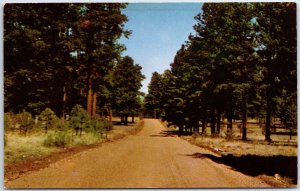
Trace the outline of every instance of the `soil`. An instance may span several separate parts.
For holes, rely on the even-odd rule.
[[[233,170],[228,166],[213,161],[206,157],[206,155],[215,155],[215,153],[191,144],[177,137],[163,135],[165,128],[158,120],[150,119],[145,119],[143,129],[134,136],[130,136],[121,140],[100,146],[95,146],[87,150],[70,152],[67,157],[61,153],[50,157],[48,167],[22,174],[16,180],[8,180],[4,183],[6,188],[233,188],[254,188],[273,187],[261,179],[249,176]],[[60,157],[65,159],[56,159]]]

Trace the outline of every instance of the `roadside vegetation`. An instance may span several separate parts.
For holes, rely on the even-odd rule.
[[[128,20],[127,16],[121,11],[127,7],[127,3],[92,3],[24,4],[8,4],[4,8],[4,117],[5,129],[4,133],[5,153],[5,165],[45,156],[63,149],[73,148],[84,145],[92,145],[117,136],[122,137],[132,130],[125,130],[130,121],[134,122],[142,110],[143,105],[142,101],[143,94],[139,90],[142,86],[141,82],[144,78],[139,65],[130,57],[122,54],[126,47],[118,43],[118,39],[123,36],[129,38],[131,31],[125,29],[124,25]],[[119,116],[125,131],[120,131],[119,135],[114,135],[113,122],[113,116]]]
[[[249,128],[253,124],[259,127],[265,141],[272,142],[271,137],[279,135],[284,136],[297,136],[297,87],[296,4],[291,3],[205,3],[202,8],[203,12],[195,17],[197,23],[194,27],[195,33],[190,35],[187,42],[180,48],[175,57],[170,69],[161,74],[154,72],[149,86],[149,92],[145,98],[146,114],[161,119],[178,128],[180,136],[190,131],[196,134],[216,136],[225,133],[226,140],[234,137],[233,125],[236,123],[241,134],[240,138],[245,141],[252,138],[248,136]],[[222,125],[226,126],[225,132],[220,130]],[[249,120],[255,120],[251,124]]]
[[[44,121],[42,115],[44,112],[35,120],[36,122],[27,127],[28,129],[21,128],[18,117],[26,112],[16,115],[6,113],[5,134],[4,163],[7,165],[17,164],[21,162],[32,160],[42,159],[52,154],[73,148],[74,150],[78,147],[96,145],[108,141],[116,140],[137,132],[142,128],[142,125],[138,118],[135,121],[135,123],[129,123],[128,126],[118,125],[120,118],[114,118],[115,125],[112,126],[107,119],[98,117],[96,120],[95,117],[91,118],[81,106],[78,105],[72,109],[77,113],[73,113],[69,120],[56,118],[54,113],[50,125],[45,125],[48,123]],[[52,113],[48,107],[45,111]],[[45,126],[49,126],[47,132],[45,130]],[[10,124],[6,122],[10,120]]]
[[[51,109],[47,108],[34,120],[29,113],[23,112],[19,114],[5,113],[5,164],[23,161],[29,159],[39,158],[48,155],[59,150],[57,148],[68,148],[83,145],[89,145],[94,144],[102,140],[105,135],[112,127],[107,120],[99,117],[90,117],[87,113],[81,106],[77,105],[72,110],[72,115],[69,120],[61,119],[58,118]]]
[[[293,156],[297,155],[297,78],[296,3],[285,3],[203,3],[203,12],[196,16],[195,34],[191,34],[176,54],[170,70],[166,70],[163,74],[153,73],[149,87],[149,91],[144,100],[144,94],[139,91],[143,79],[142,68],[129,56],[122,56],[126,47],[117,41],[123,36],[129,38],[131,31],[126,30],[124,26],[128,19],[122,10],[126,8],[127,3],[114,3],[6,4],[4,8],[4,159],[5,165],[13,164],[32,159],[41,158],[62,150],[79,146],[97,144],[107,140],[113,140],[138,131],[139,127],[127,128],[141,112],[145,110],[145,114],[160,119],[176,129],[179,135],[198,145],[236,156],[245,155],[265,156],[282,155]],[[113,114],[120,117],[120,127],[113,127]]]
[[[248,140],[246,141],[241,140],[242,135],[241,130],[235,122],[233,128],[233,135],[229,140],[226,134],[226,124],[221,125],[221,131],[220,135],[215,135],[211,136],[209,129],[205,135],[197,134],[190,132],[188,132],[180,137],[190,142],[195,145],[208,149],[217,154],[222,155],[232,155],[236,156],[249,155],[254,155],[267,157],[270,156],[276,156],[280,155],[285,156],[297,156],[298,152],[297,144],[298,140],[297,136],[293,136],[291,139],[289,136],[274,135],[272,136],[273,140],[271,143],[264,141],[264,135],[261,131],[260,127],[256,125],[252,125],[248,127]],[[161,123],[166,127],[168,134],[173,135],[178,135],[178,131],[176,127],[171,125],[168,126],[166,122]]]
[[[72,108],[78,104],[82,106],[91,117],[99,115],[108,117],[108,121],[112,123],[112,116],[122,116],[124,123],[128,123],[128,116],[138,116],[142,107],[142,94],[139,90],[142,86],[141,82],[144,78],[141,72],[141,67],[129,56],[123,55],[126,46],[118,43],[118,39],[122,37],[129,38],[131,31],[126,30],[124,26],[128,19],[122,10],[126,8],[127,3],[90,3],[26,4],[19,4],[6,4],[4,8],[4,44],[5,48],[4,55],[4,111],[17,114],[26,111],[34,117],[42,115],[43,120],[48,120],[50,126],[50,118],[55,115],[60,118],[71,116]],[[45,108],[50,108],[53,113],[46,112]]]
[[[255,176],[267,174],[273,177],[279,174],[293,179],[293,184],[297,183],[297,58],[296,3],[204,3],[202,7],[203,12],[194,17],[197,23],[194,27],[194,34],[190,34],[186,43],[182,45],[175,56],[170,69],[161,74],[154,72],[148,87],[149,91],[145,98],[146,115],[159,118],[170,127],[165,134],[177,134],[190,142],[218,153],[220,157],[206,156],[214,161],[223,163],[248,174]]]

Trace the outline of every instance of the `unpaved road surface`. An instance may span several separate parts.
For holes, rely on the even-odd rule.
[[[5,188],[196,188],[209,188],[244,187],[269,187],[269,185],[256,178],[248,176],[232,170],[228,167],[224,165],[216,163],[207,158],[201,156],[201,154],[214,154],[208,151],[193,145],[177,137],[167,136],[163,133],[165,129],[158,120],[150,119],[145,119],[144,124],[144,128],[136,135],[128,137],[122,140],[107,144],[96,148],[81,152],[52,164],[48,167],[25,175],[15,180],[5,184]]]

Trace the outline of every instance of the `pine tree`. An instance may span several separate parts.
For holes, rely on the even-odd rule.
[[[126,7],[126,4],[118,3],[102,3],[100,4],[90,3],[88,4],[84,4],[82,8],[82,17],[79,22],[82,39],[81,40],[81,47],[83,48],[79,50],[84,52],[83,58],[82,62],[86,62],[82,68],[82,72],[85,78],[87,84],[85,89],[87,93],[87,112],[91,115],[95,115],[97,104],[97,94],[102,91],[98,89],[102,86],[97,85],[102,84],[106,76],[113,67],[114,60],[119,58],[120,52],[125,48],[117,43],[117,39],[123,35],[128,36],[129,32],[124,29],[124,24],[127,20],[126,15],[122,14],[121,10]]]
[[[11,109],[16,112],[21,109],[26,109],[36,114],[46,107],[51,107],[58,113],[62,113],[63,86],[69,79],[69,73],[72,68],[74,61],[70,55],[73,43],[73,38],[70,31],[72,24],[77,19],[76,14],[77,7],[71,4],[7,4],[5,7],[5,25],[4,44],[5,48],[4,59],[5,77],[6,109]]]
[[[146,111],[147,113],[151,113],[154,118],[158,118],[161,116],[162,110],[162,103],[161,103],[163,91],[162,90],[162,75],[156,72],[155,71],[152,75],[150,83],[148,86],[148,93],[145,98],[145,105]]]
[[[141,66],[135,64],[132,58],[126,55],[121,61],[114,69],[113,85],[114,91],[113,89],[114,99],[114,108],[122,117],[124,120],[126,126],[128,122],[128,116],[134,114],[137,103],[138,105],[138,100],[139,90],[142,86],[141,81],[145,78],[141,72]]]
[[[282,107],[276,107],[282,103],[275,102],[282,100],[281,98],[289,100],[287,104],[294,108],[290,118],[295,118],[296,114],[296,110],[294,106],[296,105],[297,73],[296,51],[297,47],[296,28],[296,3],[262,3],[257,5],[257,21],[259,26],[260,36],[260,45],[259,54],[262,59],[263,75],[264,77],[262,87],[263,87],[266,111],[266,122],[265,141],[271,141],[270,135],[271,117],[278,113],[277,109],[281,112]]]
[[[90,115],[95,115],[97,106],[103,106],[106,100],[97,102],[97,96],[101,98],[106,98],[110,83],[107,76],[110,74],[114,65],[120,57],[121,52],[125,49],[122,45],[118,44],[117,39],[124,35],[127,37],[130,33],[124,30],[124,24],[128,18],[120,11],[127,6],[121,3],[104,3],[94,4],[88,3],[86,4],[6,4],[4,11],[4,65],[5,87],[5,111],[11,110],[15,112],[21,111],[24,109],[32,113],[37,114],[47,107],[51,108],[60,116],[69,111],[75,104],[86,104],[86,98],[88,98],[88,106]]]

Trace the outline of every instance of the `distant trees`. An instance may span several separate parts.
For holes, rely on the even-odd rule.
[[[139,94],[139,90],[142,86],[141,82],[145,77],[142,75],[141,70],[142,69],[139,65],[135,64],[131,57],[126,56],[122,59],[120,63],[116,65],[113,75],[113,95],[114,101],[113,105],[116,110],[121,116],[126,126],[128,122],[128,116],[133,115],[134,117],[135,112],[141,107],[138,96]]]
[[[162,91],[163,87],[162,86],[162,77],[159,73],[155,72],[152,75],[152,77],[149,85],[148,86],[148,93],[146,97],[145,98],[145,108],[147,109],[147,113],[151,114],[153,116],[151,117],[157,118],[161,116],[162,108],[162,102],[161,104],[163,92]]]
[[[117,41],[122,35],[128,37],[131,33],[123,28],[128,19],[121,11],[127,5],[123,3],[94,3],[72,4],[60,3],[58,4],[6,4],[4,10],[4,106],[5,112],[11,111],[17,113],[25,110],[35,115],[39,114],[46,108],[50,108],[59,116],[69,113],[76,104],[85,105],[89,115],[95,116],[97,109],[111,108],[113,103],[112,92],[121,86],[112,84],[117,81],[113,79],[114,68],[118,69],[119,62],[124,62],[121,53],[126,48]],[[140,69],[134,69],[128,68],[133,76],[140,75]],[[133,84],[135,88],[140,88],[138,84]]]
[[[247,116],[255,117],[266,116],[266,140],[270,141],[270,127],[271,117],[279,117],[287,125],[296,127],[296,70],[296,16],[295,3],[205,3],[202,8],[204,12],[195,17],[197,23],[194,27],[196,34],[189,36],[189,40],[177,53],[171,66],[171,70],[162,75],[154,73],[149,88],[149,93],[146,97],[146,108],[162,109],[162,119],[179,127],[181,134],[183,129],[198,132],[201,125],[203,135],[206,131],[206,124],[210,122],[211,134],[220,133],[220,126],[221,114],[227,118],[227,130],[228,136],[232,129],[232,119],[242,119],[242,139],[247,140]],[[169,81],[167,86],[157,86],[164,81]]]

